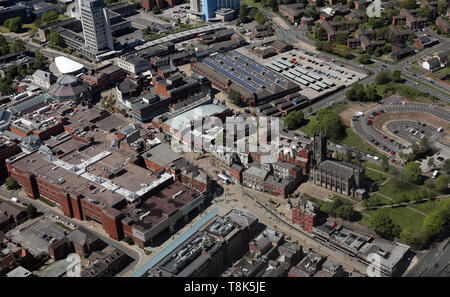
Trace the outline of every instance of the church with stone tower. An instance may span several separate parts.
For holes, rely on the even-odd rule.
[[[317,185],[333,191],[339,194],[347,196],[354,196],[359,188],[359,193],[366,192],[363,190],[366,186],[365,168],[363,167],[346,162],[329,159],[327,157],[327,137],[320,132],[314,134],[312,146],[313,146],[313,152],[309,178],[310,181]]]

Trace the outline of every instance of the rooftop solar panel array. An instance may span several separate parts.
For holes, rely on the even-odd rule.
[[[263,66],[235,51],[231,51],[226,53],[206,58],[203,63],[214,71],[230,79],[237,84],[252,92],[256,92],[261,86],[269,87],[277,84],[283,87],[286,85],[287,81],[286,79],[274,71],[281,71],[277,65],[271,65],[272,70],[268,67]]]

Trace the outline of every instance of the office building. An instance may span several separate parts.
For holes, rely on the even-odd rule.
[[[97,55],[103,52],[115,49],[113,48],[113,43],[110,22],[109,11],[103,0],[80,0],[79,4],[81,13],[81,18],[86,49],[94,55]]]

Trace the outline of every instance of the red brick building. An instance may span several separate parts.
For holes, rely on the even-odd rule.
[[[160,8],[164,8],[170,6],[175,6],[184,3],[184,1],[180,0],[142,0],[142,7],[147,10],[153,10],[151,9],[155,6],[157,6]]]
[[[308,200],[303,199],[300,200],[298,205],[292,208],[292,223],[300,225],[301,228],[309,233],[312,233],[312,229],[317,223],[317,216],[316,212],[318,209],[318,205]]]

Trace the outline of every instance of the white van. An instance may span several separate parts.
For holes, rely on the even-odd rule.
[[[14,202],[18,203],[19,201],[19,199],[15,197],[13,197],[10,199]]]
[[[443,130],[442,126],[441,128],[440,126],[437,130],[437,132],[442,132]]]
[[[438,170],[435,170],[432,175],[432,178],[435,179],[436,178],[438,174]]]

